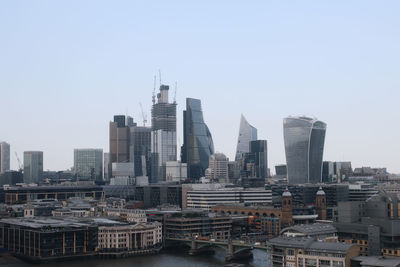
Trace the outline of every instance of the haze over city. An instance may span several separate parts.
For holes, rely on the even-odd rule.
[[[178,1],[154,2],[144,4],[122,1],[117,4],[104,1],[6,1],[0,5],[0,68],[1,100],[0,111],[2,123],[0,139],[11,143],[11,169],[18,167],[14,151],[22,158],[23,150],[44,150],[44,169],[61,170],[73,166],[73,148],[101,148],[108,152],[109,123],[115,114],[132,115],[138,124],[143,124],[139,103],[142,103],[149,125],[151,120],[150,110],[154,76],[161,70],[162,83],[170,85],[170,99],[174,94],[174,85],[177,81],[176,100],[178,104],[178,149],[183,142],[182,131],[182,111],[185,107],[185,97],[201,98],[204,118],[212,134],[216,151],[225,153],[230,159],[234,160],[240,117],[242,112],[250,123],[258,129],[258,138],[268,140],[269,167],[286,162],[283,141],[282,119],[289,115],[306,115],[315,117],[327,123],[324,160],[351,161],[354,167],[368,166],[387,167],[389,172],[399,173],[398,159],[400,128],[397,124],[400,118],[398,109],[400,20],[398,16],[399,2],[388,1],[386,5],[373,1],[336,1],[332,3],[316,2],[312,4],[275,2],[254,2],[244,6],[238,1],[222,1],[197,4]]]

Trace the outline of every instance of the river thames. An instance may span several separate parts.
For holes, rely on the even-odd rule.
[[[214,255],[206,255],[190,256],[183,252],[180,253],[176,252],[165,252],[155,255],[144,256],[121,259],[90,259],[77,261],[73,261],[38,264],[30,264],[14,258],[10,258],[4,262],[0,261],[0,265],[4,267],[29,267],[27,266],[53,267],[129,267],[166,266],[182,266],[205,267],[223,266],[227,264],[225,261],[225,252],[217,249]],[[269,266],[267,259],[267,251],[254,250],[252,259],[241,261],[234,261],[230,263],[239,263],[244,265],[242,266],[255,266],[253,267]]]

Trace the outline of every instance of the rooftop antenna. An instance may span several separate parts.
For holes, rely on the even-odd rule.
[[[175,89],[173,103],[176,104],[176,96],[177,86],[177,82],[175,82]]]
[[[154,84],[152,98],[152,102],[154,106],[155,103],[155,97],[156,83],[156,75],[154,75]]]
[[[144,112],[143,107],[141,103],[138,104],[140,104],[141,112],[143,120],[143,125],[145,128],[147,121],[147,116]]]
[[[160,87],[162,83],[161,73],[161,70],[159,68],[159,77]]]

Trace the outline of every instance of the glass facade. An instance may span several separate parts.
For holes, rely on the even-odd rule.
[[[150,161],[151,153],[151,127],[145,127],[135,126],[130,128],[130,156],[131,162],[134,162],[135,177],[140,176],[149,176],[151,167]]]
[[[284,139],[287,165],[288,179],[288,183],[291,184],[318,183],[322,181],[322,171],[324,143],[326,130],[326,125],[324,122],[305,117],[289,117],[284,119],[283,127],[284,129]]]
[[[176,103],[169,103],[168,96],[169,86],[165,85],[160,85],[160,92],[157,96],[158,101],[152,105],[152,121],[151,144],[151,172],[150,183],[156,183],[160,181],[165,181],[165,163],[168,161],[177,161],[177,147],[176,124]]]
[[[3,173],[9,170],[10,170],[10,146],[8,143],[4,142],[0,142],[0,173]]]
[[[204,122],[201,105],[201,101],[198,99],[186,98],[186,110],[183,114],[184,120],[184,144],[182,148],[182,162],[187,163],[188,173],[188,178],[197,180],[205,175],[205,171],[209,166],[209,161],[210,155],[214,154],[214,147],[212,137],[208,127]]]
[[[77,180],[82,180],[103,181],[103,149],[74,149],[74,173]]]
[[[235,159],[236,161],[241,159],[243,153],[248,153],[250,150],[250,141],[254,141],[257,140],[257,129],[249,124],[246,119],[242,114],[240,123],[238,140]]]
[[[24,154],[24,172],[23,177],[24,183],[38,183],[42,182],[43,176],[43,152],[41,151],[25,151]]]

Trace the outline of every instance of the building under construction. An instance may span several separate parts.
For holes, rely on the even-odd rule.
[[[176,131],[177,127],[176,112],[176,106],[175,99],[173,103],[169,103],[168,95],[169,87],[168,85],[160,85],[160,93],[157,94],[157,104],[154,96],[153,98],[152,117],[152,125],[151,148],[152,160],[151,177],[150,182],[154,183],[166,180],[165,179],[165,163],[168,161],[177,161],[177,138]]]

